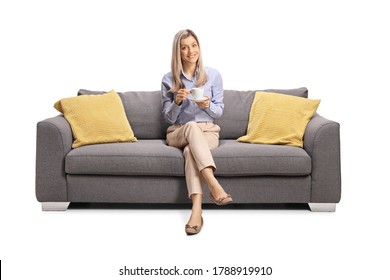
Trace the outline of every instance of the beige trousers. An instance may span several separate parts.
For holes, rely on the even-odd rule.
[[[220,127],[212,122],[189,122],[183,125],[173,125],[167,128],[167,145],[183,149],[183,155],[185,159],[185,174],[189,198],[193,194],[203,194],[203,189],[205,181],[200,171],[207,167],[212,167],[215,171],[216,167],[210,151],[219,146],[219,135]]]

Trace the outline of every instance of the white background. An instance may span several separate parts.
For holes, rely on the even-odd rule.
[[[387,135],[390,51],[389,35],[390,17],[387,1],[211,1],[114,1],[8,1],[0,0],[0,48],[1,132],[0,255],[3,279],[126,279],[118,273],[123,266],[202,268],[211,270],[215,266],[272,266],[273,274],[269,279],[388,279],[389,239],[388,219],[389,183],[389,148]],[[305,210],[204,210],[205,225],[199,236],[187,237],[183,231],[190,210],[98,210],[69,210],[65,212],[42,212],[35,198],[35,152],[36,122],[58,114],[52,106],[58,99],[76,95],[79,88],[95,90],[159,90],[162,75],[170,70],[171,45],[175,32],[189,27],[198,33],[206,65],[217,68],[223,76],[225,89],[247,90],[254,89],[309,87],[309,97],[322,99],[318,113],[341,124],[342,160],[342,199],[335,213],[315,213]],[[186,279],[225,279],[210,276],[190,277]],[[166,279],[185,279],[185,277],[166,277]],[[239,279],[256,279],[248,276]]]

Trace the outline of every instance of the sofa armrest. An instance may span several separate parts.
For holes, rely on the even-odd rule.
[[[36,154],[36,196],[38,201],[43,202],[64,202],[68,201],[65,168],[65,157],[72,148],[71,147],[73,139],[71,128],[66,119],[61,115],[44,120],[37,123]]]
[[[336,203],[340,201],[341,195],[341,175],[340,152],[340,127],[339,123],[327,119],[317,114],[315,114],[308,124],[304,136],[304,148],[311,158],[312,162],[312,169],[311,178],[312,182],[311,189],[311,202],[326,203]]]

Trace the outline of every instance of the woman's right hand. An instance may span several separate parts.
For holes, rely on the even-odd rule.
[[[180,89],[177,94],[175,99],[175,103],[178,105],[181,105],[182,101],[186,99],[188,94],[190,94],[190,91],[185,89]]]

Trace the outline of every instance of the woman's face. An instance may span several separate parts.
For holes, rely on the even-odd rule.
[[[182,63],[185,64],[196,64],[198,60],[199,56],[199,48],[198,44],[196,40],[193,36],[190,36],[180,41],[180,48]]]

